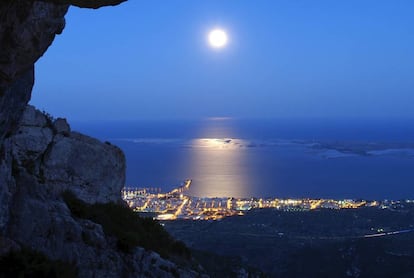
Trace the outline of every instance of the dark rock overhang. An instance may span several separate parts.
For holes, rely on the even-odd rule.
[[[126,1],[128,0],[39,0],[45,2],[49,2],[59,4],[68,4],[79,7],[84,8],[91,8],[95,9],[106,6],[114,6]]]

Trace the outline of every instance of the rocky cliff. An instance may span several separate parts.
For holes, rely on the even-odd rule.
[[[156,253],[137,248],[132,252],[121,252],[116,246],[114,238],[104,233],[102,226],[89,220],[74,217],[61,195],[68,190],[85,203],[121,203],[120,190],[124,184],[125,174],[125,159],[121,150],[114,146],[72,131],[64,119],[54,119],[31,106],[27,106],[16,131],[4,141],[2,153],[3,157],[2,168],[12,170],[6,175],[2,174],[0,224],[3,240],[8,242],[8,248],[30,247],[56,260],[74,263],[78,269],[80,277],[167,277],[177,275],[191,277],[197,274],[180,269],[173,263],[163,259]]]
[[[98,8],[102,6],[119,4],[125,0],[2,0],[0,4],[0,210],[0,256],[12,251],[27,248],[44,254],[51,259],[69,262],[77,268],[79,277],[168,277],[172,276],[193,277],[198,275],[194,272],[182,269],[170,261],[163,259],[157,254],[138,247],[129,252],[120,251],[113,236],[105,232],[102,226],[87,219],[75,216],[62,197],[64,192],[70,191],[79,200],[86,204],[105,203],[122,203],[120,192],[125,180],[125,159],[121,150],[114,146],[72,131],[65,119],[54,119],[49,115],[27,105],[34,81],[34,63],[44,54],[56,35],[61,33],[65,24],[64,16],[70,5],[89,8]]]

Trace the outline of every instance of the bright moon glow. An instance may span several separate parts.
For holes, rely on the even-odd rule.
[[[224,47],[227,43],[228,42],[228,38],[226,32],[220,29],[215,29],[211,31],[210,30],[208,37],[209,45],[215,48],[220,48]]]

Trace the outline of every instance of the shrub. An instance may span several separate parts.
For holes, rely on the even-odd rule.
[[[0,278],[13,277],[42,277],[53,278],[57,277],[68,278],[77,277],[77,271],[75,266],[64,262],[51,260],[44,255],[26,248],[24,248],[20,251],[16,252],[11,252],[0,258]]]
[[[54,121],[55,121],[55,118],[49,113],[44,110],[43,109],[42,113],[45,117],[49,126],[52,126]]]
[[[124,252],[131,252],[135,247],[140,246],[148,250],[155,251],[165,258],[178,257],[189,259],[191,255],[189,250],[183,243],[172,238],[164,228],[157,221],[150,218],[144,218],[132,211],[129,207],[114,203],[98,204],[90,205],[80,200],[70,191],[63,192],[63,198],[74,216],[79,218],[88,219],[101,225],[106,235],[112,236],[117,239],[117,245],[118,249]]]

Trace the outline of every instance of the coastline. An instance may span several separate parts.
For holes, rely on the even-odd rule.
[[[143,189],[124,188],[122,191],[123,200],[135,211],[141,213],[149,213],[157,216],[153,217],[158,220],[220,220],[226,217],[235,216],[242,216],[244,212],[256,209],[274,209],[282,211],[308,211],[324,209],[338,210],[343,209],[356,209],[368,207],[393,210],[400,210],[404,208],[404,204],[413,204],[414,200],[375,200],[353,199],[344,199],[302,198],[298,199],[290,198],[260,198],[208,197],[196,197],[186,194],[190,188],[192,180],[188,179],[178,187],[166,193],[162,193],[156,189],[145,188]]]

